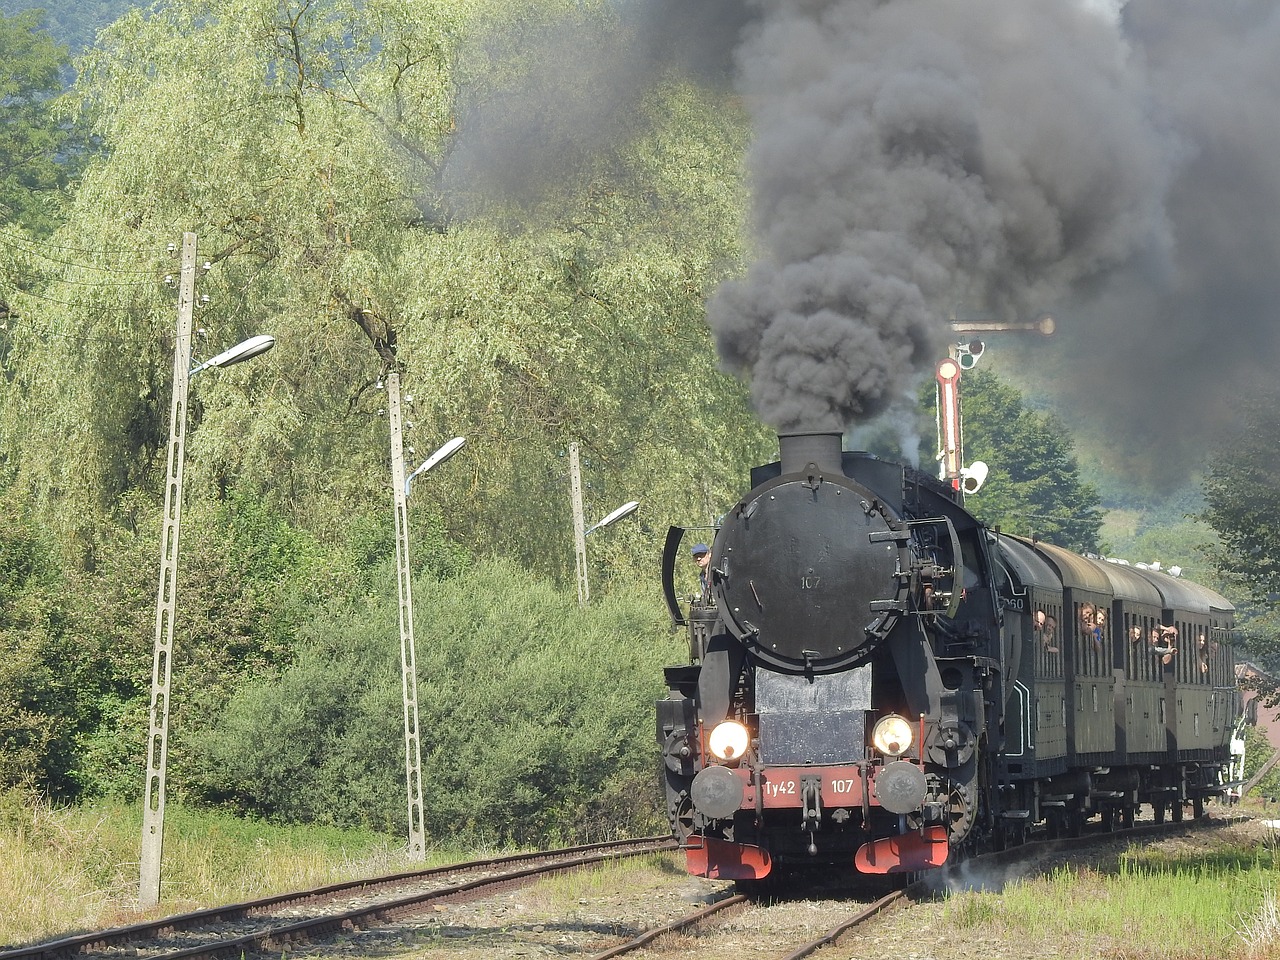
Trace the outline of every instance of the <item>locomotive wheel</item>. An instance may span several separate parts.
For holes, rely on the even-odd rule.
[[[968,789],[962,784],[954,784],[948,798],[949,833],[952,838],[952,846],[956,845],[954,837],[969,837],[973,826],[972,815],[972,806],[970,802]]]
[[[1157,824],[1163,824],[1165,821],[1165,805],[1163,801],[1152,801],[1153,815],[1154,822]]]
[[[1129,829],[1133,828],[1135,821],[1136,809],[1133,804],[1125,804],[1122,810],[1122,821],[1124,829]]]
[[[1202,819],[1205,815],[1205,800],[1201,797],[1196,797],[1193,801],[1193,819]]]
[[[1182,799],[1177,799],[1172,802],[1171,807],[1172,821],[1175,823],[1181,823],[1184,818],[1184,805]]]

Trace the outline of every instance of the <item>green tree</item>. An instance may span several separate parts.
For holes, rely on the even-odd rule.
[[[17,266],[26,272],[9,297],[22,308],[8,360],[14,386],[0,420],[0,440],[18,453],[24,481],[82,551],[92,553],[97,524],[118,522],[118,499],[131,488],[156,489],[166,433],[173,302],[158,279],[175,268],[159,255],[181,226],[194,229],[213,268],[200,278],[202,350],[213,351],[251,333],[269,329],[278,340],[272,355],[197,381],[191,401],[188,485],[191,497],[218,499],[238,483],[252,483],[273,507],[326,540],[342,537],[346,519],[388,510],[387,439],[379,374],[396,364],[411,395],[409,444],[424,452],[455,432],[470,438],[462,459],[431,477],[421,504],[478,553],[506,552],[561,578],[572,568],[562,452],[577,439],[592,462],[588,509],[598,513],[634,496],[659,518],[702,519],[722,510],[765,440],[739,383],[719,372],[701,309],[707,291],[734,263],[743,200],[738,162],[746,126],[731,101],[674,79],[645,101],[648,135],[614,147],[581,181],[560,186],[554,205],[523,221],[498,208],[467,221],[445,217],[439,178],[455,123],[451,72],[463,38],[503,11],[447,0],[413,11],[391,1],[279,4],[262,0],[172,0],[147,17],[133,13],[116,22],[86,56],[76,93],[108,151],[85,173],[61,244],[79,255],[42,247]],[[633,529],[608,537],[608,569],[627,577],[652,565],[652,546]]]
[[[1250,652],[1276,673],[1280,667],[1280,613],[1276,603],[1280,590],[1280,488],[1274,480],[1280,473],[1280,449],[1274,440],[1280,430],[1280,412],[1273,392],[1244,400],[1240,429],[1222,441],[1211,460],[1204,484],[1206,505],[1202,517],[1217,533],[1220,541],[1211,554],[1230,596],[1237,598],[1241,609],[1237,620]]]
[[[1054,417],[1026,409],[1019,393],[985,370],[970,369],[961,376],[965,459],[970,463],[979,459],[989,465],[989,476],[979,492],[966,498],[966,504],[987,523],[1015,534],[1034,536],[1080,552],[1099,552],[1102,515],[1100,498],[1094,486],[1081,481],[1069,431]]]
[[[73,144],[71,128],[53,112],[53,99],[63,88],[62,72],[69,62],[67,48],[59,45],[40,26],[39,11],[25,11],[10,17],[0,16],[0,225],[20,223],[44,234],[52,228],[60,202],[58,192],[67,184]]]
[[[410,513],[415,568],[447,577],[492,554],[510,557],[540,576],[570,584],[573,566],[566,446],[580,441],[592,519],[629,498],[644,501],[636,520],[592,536],[589,554],[593,595],[621,585],[654,600],[659,535],[668,522],[708,522],[733,501],[750,463],[768,458],[774,444],[748,410],[744,386],[720,372],[702,312],[706,291],[735,264],[744,197],[739,159],[747,128],[733,100],[673,76],[646,96],[639,136],[611,145],[534,211],[493,204],[471,219],[449,214],[439,173],[455,138],[463,40],[517,10],[446,0],[408,7],[394,0],[277,3],[273,0],[172,0],[115,21],[81,62],[75,101],[105,147],[80,178],[64,227],[53,236],[1,254],[0,299],[16,307],[0,336],[0,451],[91,596],[82,646],[103,669],[96,717],[78,742],[83,789],[109,793],[133,761],[149,677],[159,519],[166,462],[175,309],[168,247],[190,229],[200,243],[198,358],[260,331],[276,335],[276,350],[248,364],[203,373],[192,382],[188,419],[184,522],[175,643],[170,785],[180,792],[193,762],[189,746],[241,684],[288,670],[318,605],[388,588],[368,577],[394,554],[385,395],[378,384],[392,364],[402,371],[411,463],[454,433],[469,437],[464,453],[414,486]]]

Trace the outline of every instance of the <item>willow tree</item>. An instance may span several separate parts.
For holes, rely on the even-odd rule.
[[[191,230],[210,269],[198,279],[197,353],[207,355],[253,333],[273,332],[278,347],[260,360],[195,381],[188,453],[188,496],[199,504],[248,488],[299,524],[329,537],[353,514],[390,517],[380,376],[393,366],[403,372],[416,458],[454,432],[470,436],[466,457],[431,478],[430,501],[449,531],[475,549],[509,551],[554,572],[569,561],[567,484],[559,455],[572,439],[585,444],[599,509],[622,495],[642,497],[659,520],[704,516],[723,504],[744,456],[760,445],[739,386],[718,373],[701,312],[706,290],[733,265],[742,204],[738,160],[744,130],[726,99],[676,77],[652,86],[637,133],[602,146],[535,211],[496,204],[462,215],[448,202],[443,176],[458,139],[459,90],[473,84],[463,42],[529,11],[446,0],[411,5],[393,0],[170,0],[114,23],[80,64],[79,101],[106,151],[80,182],[66,228],[9,270],[6,294],[22,315],[13,333],[1,439],[16,455],[23,483],[92,559],[100,525],[130,521],[131,490],[155,495],[163,470],[175,306],[166,248]],[[611,539],[623,569],[651,563],[654,540],[636,527]]]

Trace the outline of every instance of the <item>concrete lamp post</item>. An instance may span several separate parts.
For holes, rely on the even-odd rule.
[[[186,233],[183,246],[168,455],[168,466],[163,523],[148,735],[146,748],[147,764],[140,860],[139,905],[143,910],[159,904],[163,839],[167,748],[167,730],[171,699],[170,689],[181,513],[182,509],[188,391],[190,378],[203,370],[229,366],[260,355],[275,346],[273,336],[257,335],[198,365],[191,366],[191,336],[194,295],[196,235]]]
[[[421,752],[417,698],[416,654],[408,529],[407,504],[413,480],[453,456],[465,443],[465,437],[456,437],[444,444],[409,474],[405,475],[399,372],[392,370],[387,375],[388,410],[390,425],[392,481],[395,509],[400,641],[401,645],[406,784],[408,815],[408,859],[425,860],[425,824],[421,769]]]
[[[639,501],[630,501],[610,513],[602,520],[590,528],[585,527],[580,464],[579,445],[575,442],[569,444],[569,463],[574,530],[575,566],[578,589],[579,606],[585,607],[589,600],[589,587],[587,577],[586,550],[585,545],[586,535],[611,524],[629,515],[639,507]]]

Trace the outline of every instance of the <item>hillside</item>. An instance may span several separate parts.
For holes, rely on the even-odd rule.
[[[7,16],[30,9],[39,9],[45,11],[45,26],[54,39],[68,47],[72,55],[76,56],[93,44],[98,31],[118,18],[129,9],[147,5],[137,0],[0,0],[0,12]]]

